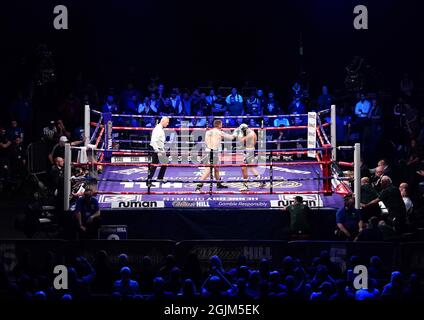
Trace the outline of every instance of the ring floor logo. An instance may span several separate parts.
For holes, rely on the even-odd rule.
[[[151,187],[152,190],[167,189],[193,189],[193,190],[197,187],[197,183],[170,182],[165,182],[160,185],[158,185]],[[148,188],[145,181],[138,182],[119,182],[120,186],[124,189],[139,190],[147,190]],[[297,188],[303,185],[301,182],[295,181],[273,181],[273,188],[283,189],[292,188]],[[243,181],[238,181],[230,180],[223,183],[230,188],[234,188],[239,189],[243,187]],[[250,187],[254,188],[258,188],[260,185],[260,183],[255,181],[248,182]],[[178,179],[183,181],[193,179],[190,177],[178,177]],[[265,189],[270,187],[269,183],[265,184]],[[210,185],[207,183],[205,183],[205,188]],[[267,180],[267,177],[263,178]]]

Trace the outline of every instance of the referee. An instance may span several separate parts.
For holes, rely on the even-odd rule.
[[[165,150],[164,146],[165,142],[165,134],[164,130],[169,124],[169,117],[163,117],[160,122],[156,126],[152,132],[150,146],[150,152],[152,156],[151,164],[159,164],[160,162],[159,157],[163,157],[165,154]],[[150,166],[147,182],[147,186],[150,187],[154,186],[151,181],[155,173],[157,166]],[[166,166],[161,166],[157,179],[158,180],[163,180],[166,170]]]

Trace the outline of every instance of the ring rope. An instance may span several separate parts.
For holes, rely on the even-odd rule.
[[[100,128],[101,124],[103,120],[103,116],[101,115],[98,122],[97,121],[96,127],[91,137],[90,138],[90,143],[94,140]]]
[[[303,142],[307,142],[307,140],[305,139],[297,139],[293,140],[267,140],[266,143],[290,143]],[[165,143],[170,144],[205,144],[205,142],[203,141],[168,141]],[[114,142],[129,143],[150,143],[150,140],[132,140],[118,139],[114,139]],[[220,143],[225,144],[232,144],[235,142],[231,141],[223,141]]]
[[[150,182],[175,183],[233,183],[250,182],[254,183],[255,182],[270,182],[272,179],[255,179],[249,178],[251,179],[231,180],[225,180],[227,181],[219,180],[189,180],[167,179],[162,180],[154,179],[149,179]],[[272,180],[278,182],[295,181],[317,181],[333,179],[333,176],[325,177],[301,178],[275,178]],[[108,182],[147,182],[147,179],[120,179],[98,178],[85,178],[89,181]]]
[[[275,115],[253,116],[205,116],[203,117],[224,118],[238,118],[242,117],[249,118],[254,118],[254,117],[258,118],[269,117],[267,118],[286,117],[307,116],[309,115],[307,114],[299,114],[295,115],[292,114],[288,115]],[[148,118],[152,118],[159,117],[159,115],[138,115],[116,114],[112,114],[112,116],[119,117],[129,117]],[[317,112],[318,115],[330,113],[331,109],[326,109],[322,110]],[[168,117],[177,118],[198,118],[200,117],[194,116],[170,116]],[[95,114],[103,114],[101,113],[103,112],[92,109],[90,109],[91,112]]]
[[[156,164],[150,163],[146,164],[142,163],[127,163],[129,162],[117,163],[93,162],[83,163],[73,162],[72,165],[76,167],[91,165],[114,166],[143,167],[148,165],[158,167],[164,166],[162,167],[216,167],[246,167],[269,166],[269,163],[245,164],[185,164]],[[302,162],[274,162],[271,164],[276,165],[294,166],[298,165],[321,165],[325,164],[326,165],[331,163],[331,161],[304,161]]]
[[[331,147],[320,147],[316,148],[293,148],[281,149],[269,150],[265,149],[245,150],[227,150],[231,152],[224,152],[225,150],[217,152],[220,154],[227,154],[244,153],[247,151],[254,151],[263,154],[268,154],[272,152],[275,155],[283,154],[287,152],[293,152],[298,153],[310,151],[318,151],[331,150]],[[132,153],[144,153],[148,154],[154,151],[147,150],[143,150],[121,149],[104,149],[96,148],[93,150],[98,151],[123,152]],[[72,145],[72,149],[80,149],[83,147],[73,146]],[[179,150],[175,150],[171,149],[163,152],[171,152]],[[200,152],[203,150],[193,150]]]

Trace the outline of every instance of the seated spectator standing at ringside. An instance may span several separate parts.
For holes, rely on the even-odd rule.
[[[23,178],[25,176],[26,170],[27,153],[22,140],[20,136],[15,136],[12,142],[13,142],[10,149],[10,167],[12,176],[17,179]]]
[[[371,108],[371,104],[369,100],[367,100],[365,94],[361,94],[360,96],[360,100],[357,103],[355,107],[355,115],[359,118],[367,118],[368,116],[368,114]]]
[[[173,113],[177,115],[181,115],[183,111],[183,106],[182,104],[180,95],[178,93],[178,89],[174,88],[171,92],[170,100],[172,107]]]
[[[406,209],[399,189],[394,186],[390,177],[384,175],[381,180],[381,184],[382,190],[379,195],[379,197],[364,205],[362,205],[363,209],[382,201],[388,211],[387,221],[390,225],[394,227],[397,232],[401,231],[404,225],[406,216]]]
[[[326,281],[327,282],[323,282],[319,287],[317,291],[312,292],[311,296],[310,297],[310,301],[329,301],[331,297],[333,289],[333,287],[331,283]]]
[[[226,111],[224,114],[225,117],[224,118],[222,121],[223,125],[227,127],[231,127],[236,126],[236,122],[234,118],[230,118],[231,115],[229,111]]]
[[[196,290],[196,288],[195,284],[192,280],[188,278],[189,279],[185,279],[182,285],[181,290],[177,295],[177,298],[180,300],[189,300],[198,299],[200,296]]]
[[[84,141],[85,139],[85,135],[84,128],[80,126],[75,128],[72,133],[71,138],[74,141]],[[91,134],[95,131],[93,130],[89,133]],[[89,137],[88,139],[90,139]]]
[[[65,144],[70,141],[68,139],[66,136],[61,136],[58,143],[55,145],[49,154],[48,157],[51,163],[53,164],[54,160],[54,159],[59,157],[61,158],[65,158]]]
[[[55,125],[55,121],[53,120],[52,119],[49,123],[49,125],[43,128],[42,135],[42,141],[46,142],[49,149],[53,147],[56,141],[57,135],[57,129]]]
[[[121,278],[120,280],[115,281],[113,290],[113,294],[125,298],[132,298],[140,293],[139,286],[138,282],[134,280],[131,279],[131,270],[130,268],[125,266],[121,268],[120,272]]]
[[[231,95],[229,97],[228,110],[231,116],[239,116],[244,114],[243,102],[237,101],[235,97]]]
[[[68,289],[60,293],[67,293],[72,295],[77,300],[87,300],[90,296],[90,288],[96,274],[95,270],[85,257],[80,256],[75,259],[75,267],[68,267]]]
[[[215,95],[215,90],[211,89],[208,96],[206,96],[206,100],[208,104],[210,109],[212,110],[212,114],[218,116],[223,116],[225,111],[226,111],[225,100],[221,95]]]
[[[59,138],[59,142],[55,145],[54,146],[48,156],[49,161],[53,164],[55,158],[60,157],[64,159],[65,157],[65,144],[70,142],[66,136],[62,136]],[[79,145],[83,143],[83,141],[74,141],[70,143],[72,147],[73,146]]]
[[[199,106],[200,104],[200,109],[203,113],[208,115],[212,114],[212,107],[208,102],[206,98],[206,95],[203,91],[200,95],[200,101]]]
[[[64,174],[64,168],[63,170],[64,164],[64,159],[60,157],[56,157],[54,160],[54,164],[51,168],[49,173],[50,177],[50,183],[51,189],[54,193],[59,187],[63,186],[64,180],[63,182]]]
[[[377,165],[381,167],[383,170],[383,175],[385,175],[391,177],[392,175],[392,171],[391,167],[386,159],[383,159],[379,160]]]
[[[336,233],[340,238],[345,239],[352,240],[356,237],[359,232],[363,227],[363,223],[362,216],[360,210],[355,209],[355,202],[354,198],[346,197],[344,207],[339,209],[336,214],[336,220],[337,228]]]
[[[266,98],[262,89],[257,89],[256,95],[256,99],[258,103],[259,107],[259,108],[261,111],[262,112],[261,115],[263,114],[263,109],[265,108],[266,104]]]
[[[12,143],[7,137],[6,131],[5,129],[0,127],[0,178],[2,175],[4,170],[8,170],[9,168],[9,164],[10,148]]]
[[[322,94],[318,97],[317,101],[318,111],[324,110],[330,108],[333,100],[333,98],[328,92],[328,87],[324,85],[322,88]]]
[[[378,166],[375,170],[374,174],[372,177],[372,187],[378,192],[382,191],[381,190],[381,179],[385,176],[384,173],[384,169],[382,166]]]
[[[115,100],[113,95],[108,95],[105,103],[102,107],[102,112],[105,113],[119,113],[119,108],[117,104],[116,102],[115,104]]]
[[[77,200],[76,205],[75,211],[75,215],[80,236],[84,238],[97,238],[97,231],[99,227],[100,223],[100,212],[98,200],[94,197],[91,189],[87,188],[84,192],[84,195]]]
[[[15,139],[15,137],[20,137],[22,142],[23,140],[24,142],[24,130],[20,127],[19,127],[17,122],[16,120],[12,120],[11,122],[11,126],[8,128],[7,132],[7,136],[10,141],[14,141]]]
[[[226,97],[226,103],[229,104],[230,104],[231,100],[230,101],[231,97],[233,97],[235,102],[242,103],[243,103],[243,97],[240,95],[238,93],[236,88],[232,88],[231,90],[231,94]]]
[[[69,140],[71,137],[71,132],[67,130],[64,124],[63,120],[59,119],[56,122],[57,135],[56,135],[57,137],[66,136]]]
[[[165,280],[161,277],[155,277],[153,281],[153,293],[150,295],[146,297],[146,301],[158,301],[162,302],[167,301],[172,301],[175,297],[172,292],[169,292],[165,290]]]
[[[376,190],[371,186],[370,179],[367,177],[362,177],[361,180],[361,203],[363,204],[367,204],[378,197],[378,194]],[[373,205],[363,209],[362,214],[363,215],[365,220],[366,220],[373,216],[379,216],[381,212],[380,208],[379,207],[377,203]]]
[[[377,217],[373,216],[369,220],[367,228],[362,229],[355,240],[356,241],[382,241],[384,240],[382,231],[378,228],[378,225],[379,221]]]
[[[355,296],[355,300],[359,301],[378,300],[380,296],[380,292],[379,291],[376,287],[377,281],[374,279],[370,278],[369,280],[368,278],[368,288],[363,288],[356,291]]]
[[[141,94],[140,93],[137,89],[135,89],[133,84],[132,83],[128,83],[127,87],[122,93],[121,97],[121,101],[123,108],[124,112],[128,113],[129,114],[135,114],[137,111],[138,107],[138,103],[140,99]]]
[[[202,297],[208,299],[208,301],[214,301],[219,300],[224,298],[229,295],[228,294],[226,290],[224,290],[223,285],[223,281],[220,277],[213,275],[203,284],[202,291]]]
[[[404,288],[403,287],[403,282],[402,275],[399,271],[396,271],[392,272],[390,283],[386,284],[383,288],[382,292],[381,297],[384,300],[395,300],[400,301],[402,298]]]
[[[262,114],[262,107],[261,103],[257,97],[255,96],[256,92],[252,92],[251,96],[246,100],[246,106],[247,114],[254,116],[261,116]]]
[[[355,295],[346,289],[347,287],[347,282],[348,281],[340,279],[336,281],[336,291],[335,293],[331,295],[330,300],[333,301],[341,301],[339,302],[346,301],[350,301],[355,300]]]
[[[149,97],[145,97],[143,102],[140,103],[138,107],[138,114],[145,116],[148,115],[156,115],[158,112],[157,107],[156,109],[154,101],[152,102]],[[154,118],[149,118],[151,119],[146,118],[148,119],[144,119],[144,123],[146,126],[149,122],[149,120],[153,119],[154,121]]]
[[[200,109],[198,112],[197,110],[194,126],[197,127],[205,127],[207,122],[207,120],[202,111]]]
[[[273,123],[275,127],[286,127],[290,126],[290,122],[289,122],[288,118],[286,118],[281,115],[275,119]],[[281,138],[283,135],[283,131],[281,131]]]
[[[191,115],[192,105],[192,98],[188,92],[184,92],[182,96],[183,111],[183,115],[189,116]]]
[[[406,213],[406,217],[408,224],[411,224],[413,219],[411,219],[414,211],[414,205],[410,197],[409,196],[409,187],[408,183],[401,183],[399,186],[399,190],[400,192],[405,205]]]
[[[202,109],[201,95],[199,89],[197,88],[192,92],[191,97],[191,114],[194,114],[198,111]]]
[[[175,110],[172,105],[170,98],[164,98],[163,106],[162,107],[159,111],[159,113],[161,116],[170,115],[178,115],[178,110]]]
[[[280,115],[282,112],[281,108],[277,100],[276,100],[273,92],[269,92],[268,95],[268,99],[266,100],[266,104],[263,110],[263,114],[266,115]]]
[[[304,114],[306,111],[305,105],[302,102],[300,98],[295,98],[291,103],[288,108],[289,113],[292,114]]]
[[[312,231],[312,211],[307,205],[303,203],[303,198],[300,196],[296,196],[293,204],[287,207],[287,210],[290,214],[290,232],[292,236],[297,237],[307,237],[311,235]]]

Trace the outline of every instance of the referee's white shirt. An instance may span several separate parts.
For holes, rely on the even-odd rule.
[[[160,124],[158,124],[153,130],[152,132],[150,146],[152,146],[155,151],[164,151],[165,137],[165,133],[162,125]]]

